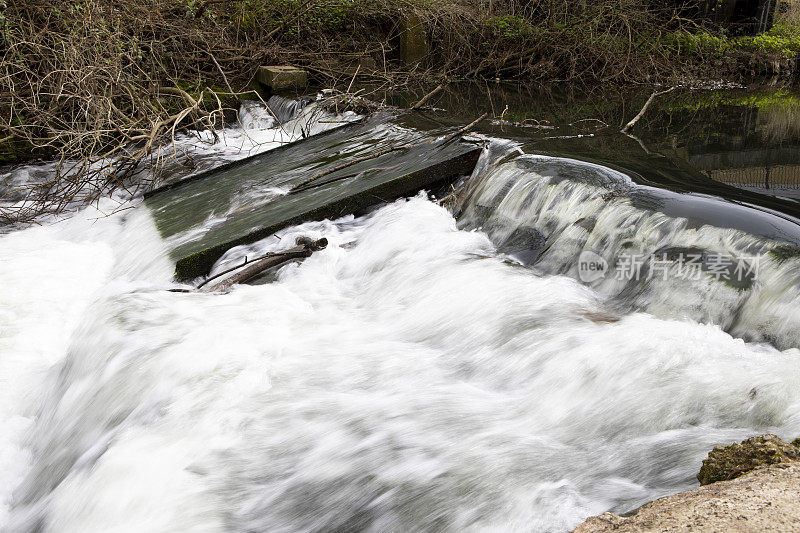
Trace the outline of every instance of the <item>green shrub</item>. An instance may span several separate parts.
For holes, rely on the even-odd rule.
[[[748,50],[770,54],[776,54],[786,58],[790,58],[800,53],[800,26],[778,23],[770,31],[751,37],[743,37],[736,39],[736,44],[742,48]]]
[[[529,40],[537,35],[537,29],[527,20],[521,17],[512,15],[503,15],[487,18],[482,21],[483,26],[495,37],[512,41]]]
[[[730,42],[726,37],[714,35],[704,31],[697,33],[692,33],[685,31],[669,33],[664,39],[665,48],[673,54],[680,56],[689,56],[710,55],[716,57],[721,57],[731,50],[732,46]]]
[[[283,35],[291,38],[295,38],[305,31],[320,32],[345,30],[355,17],[360,14],[359,6],[363,6],[364,2],[359,0],[328,0],[314,4],[306,9],[306,2],[299,0],[281,0],[272,2],[265,0],[245,0],[237,4],[237,19],[242,28],[246,30],[255,29],[258,25],[262,25],[268,30],[284,22],[285,17],[295,13],[291,20],[285,20]]]
[[[732,38],[722,35],[715,35],[705,31],[695,33],[681,31],[668,34],[663,41],[666,47],[672,55],[685,56],[706,56],[721,57],[730,52],[737,50],[751,52],[756,52],[790,58],[800,53],[800,26],[783,23],[778,23],[770,31],[754,36]]]

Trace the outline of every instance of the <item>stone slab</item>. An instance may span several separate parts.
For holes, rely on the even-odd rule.
[[[258,71],[256,76],[256,80],[263,85],[267,87],[272,91],[279,91],[291,89],[300,89],[306,86],[308,81],[307,72],[304,70],[296,67],[283,65],[285,66],[261,66]]]
[[[176,277],[181,280],[189,280],[208,273],[216,260],[232,247],[257,241],[283,229],[306,221],[337,218],[347,214],[358,213],[374,205],[438,186],[472,171],[481,151],[480,147],[444,137],[441,132],[427,132],[401,127],[384,117],[377,116],[365,121],[333,130],[171,185],[148,195],[145,203],[152,213],[158,229],[171,248],[171,256],[176,262]],[[286,194],[288,190],[314,176],[321,176],[312,187]],[[369,154],[379,154],[389,148],[393,150],[374,158]]]

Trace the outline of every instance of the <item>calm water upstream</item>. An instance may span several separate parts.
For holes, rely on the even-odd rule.
[[[628,511],[655,498],[695,486],[700,462],[714,445],[769,431],[790,439],[800,435],[800,96],[786,88],[683,93],[660,100],[628,137],[617,132],[647,98],[607,94],[582,97],[493,85],[448,92],[438,104],[447,110],[393,122],[398,129],[469,122],[487,108],[498,118],[480,129],[487,147],[456,201],[441,205],[424,194],[384,205],[365,216],[305,223],[247,247],[231,249],[216,266],[217,271],[249,254],[289,247],[297,234],[329,238],[328,249],[278,271],[271,282],[240,286],[227,294],[177,293],[169,251],[192,233],[164,240],[144,205],[116,212],[119,196],[29,228],[4,228],[0,248],[0,531],[104,532],[109,531],[567,531],[592,514]],[[287,104],[282,126],[249,104],[240,126],[228,128],[223,143],[210,145],[186,137],[178,145],[201,170],[298,137],[311,116]],[[45,177],[51,167],[44,164],[5,169],[5,188]],[[209,212],[205,223],[217,223],[221,213]],[[330,126],[312,123],[311,133]]]

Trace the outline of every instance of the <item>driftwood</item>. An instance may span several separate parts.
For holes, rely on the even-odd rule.
[[[633,119],[624,126],[621,132],[627,134],[642,117],[646,112],[656,97],[673,91],[676,87],[674,86],[666,90],[661,91],[653,92],[639,112]]]
[[[412,106],[411,105],[410,110],[417,110],[421,108],[432,98],[437,94],[443,90],[444,86],[439,84],[436,88],[424,96],[417,102]]]
[[[462,135],[470,131],[482,121],[486,119],[490,115],[487,113],[485,113],[469,124],[461,128],[449,136],[444,142],[449,143],[460,139]]]
[[[295,259],[309,257],[313,252],[324,249],[328,243],[327,239],[314,240],[303,236],[296,239],[297,246],[284,251],[271,253],[250,262],[245,261],[242,265],[227,270],[199,285],[197,290],[204,292],[215,292],[226,291],[235,284],[242,283],[252,279],[270,268]],[[210,281],[239,268],[240,270],[216,283],[206,285]]]

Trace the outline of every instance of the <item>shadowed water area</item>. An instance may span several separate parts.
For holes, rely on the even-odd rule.
[[[255,104],[242,106],[242,124],[228,127],[220,143],[186,135],[177,142],[196,168],[177,158],[165,177],[169,188],[120,211],[118,197],[0,235],[0,531],[567,531],[595,513],[629,511],[655,498],[695,486],[700,462],[713,446],[769,431],[788,439],[800,435],[800,230],[798,219],[800,112],[797,93],[788,88],[679,91],[660,97],[628,136],[618,130],[637,113],[648,94],[574,94],[491,84],[450,87],[422,114],[385,113],[360,122],[351,114],[333,115],[288,101],[270,101],[282,111],[271,117]],[[224,294],[186,292],[192,285],[175,281],[177,262],[212,247],[207,271],[213,275],[254,256],[290,248],[299,235],[328,239],[329,247]],[[475,170],[446,173],[446,186],[435,180],[376,198],[322,213],[319,206],[474,151]],[[6,169],[5,186],[48,175],[47,163]],[[462,142],[451,135],[487,110],[493,115]],[[392,102],[415,102],[423,92],[389,96]],[[290,190],[318,175],[317,187]]]

